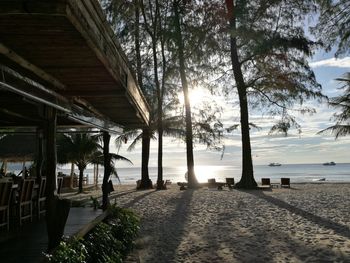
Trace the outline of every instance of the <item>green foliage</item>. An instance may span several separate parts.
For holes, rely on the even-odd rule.
[[[318,133],[322,133],[331,132],[337,138],[340,136],[346,136],[350,134],[350,71],[342,77],[337,79],[335,79],[344,84],[341,88],[343,90],[343,94],[339,96],[330,99],[329,104],[333,107],[339,109],[341,112],[334,114],[334,120],[336,121],[335,125],[327,128]]]
[[[350,5],[348,0],[317,0],[318,5],[320,14],[319,16],[319,20],[316,26],[312,27],[311,30],[315,37],[320,40],[327,51],[329,51],[336,46],[337,48],[335,55],[337,57],[341,55],[345,55],[350,54],[350,48],[349,50],[350,42]]]
[[[85,246],[84,245],[81,241],[81,240],[75,238],[69,242],[63,242],[65,241],[60,242],[60,244],[56,249],[53,255],[47,255],[49,262],[55,263],[59,263],[63,262],[68,263],[79,263],[86,262],[86,260],[88,253]]]
[[[128,209],[119,208],[119,207],[114,206],[109,208],[111,212],[112,216],[109,218],[108,222],[112,228],[111,230],[114,236],[118,237],[118,238],[122,243],[122,254],[127,254],[132,249],[133,245],[133,241],[136,237],[139,229],[139,225],[140,221],[137,215],[132,211]]]
[[[80,262],[95,263],[116,263],[123,262],[123,260],[131,250],[133,247],[133,241],[136,237],[139,229],[139,219],[134,212],[130,210],[116,207],[110,207],[111,216],[104,222],[99,223],[90,233],[86,235],[84,239],[75,239],[65,242],[62,241],[59,246],[55,251],[53,255],[47,255],[50,262],[57,263],[61,262],[68,263],[76,263]]]
[[[122,262],[122,256],[121,251],[123,246],[121,241],[117,239],[117,237],[113,235],[112,228],[111,226],[105,223],[99,223],[96,227],[92,232],[87,235],[84,241],[89,254],[89,258],[87,262],[95,263],[116,262]]]

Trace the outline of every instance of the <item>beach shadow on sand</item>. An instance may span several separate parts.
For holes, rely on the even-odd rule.
[[[279,207],[287,210],[293,213],[303,217],[308,220],[322,227],[333,230],[337,234],[346,238],[350,238],[350,229],[346,226],[337,223],[333,221],[327,219],[306,211],[277,198],[271,196],[265,195],[263,191],[244,191],[257,197],[265,200]]]
[[[144,198],[152,194],[158,192],[155,190],[147,190],[147,192],[136,197],[129,202],[122,206],[128,208],[133,206],[137,203],[139,202]],[[130,192],[124,194],[124,195],[132,193],[137,192],[137,190]]]
[[[137,242],[137,253],[139,258],[147,259],[144,262],[177,262],[177,251],[182,241],[185,234],[186,223],[191,211],[191,206],[190,206],[193,194],[195,190],[188,189],[185,191],[181,191],[181,194],[165,201],[165,206],[171,206],[171,204],[177,204],[165,218],[161,211],[158,213],[153,214],[153,216],[147,218],[147,221],[153,223],[144,223],[147,225],[152,227],[144,231],[141,238]],[[152,247],[152,240],[162,240],[162,247]],[[153,232],[153,227],[158,229]],[[153,191],[156,193],[160,191]],[[181,220],[178,219],[180,215]]]

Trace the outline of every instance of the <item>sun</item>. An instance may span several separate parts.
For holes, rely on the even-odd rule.
[[[208,99],[209,92],[206,90],[202,88],[198,87],[191,89],[189,89],[189,96],[191,107],[196,107],[200,106],[203,102],[207,101]],[[179,95],[179,99],[181,104],[184,105],[184,97],[182,91]]]

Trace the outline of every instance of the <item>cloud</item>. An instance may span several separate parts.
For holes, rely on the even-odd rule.
[[[310,63],[310,66],[314,68],[321,67],[331,67],[346,68],[350,68],[350,57],[346,57],[344,58],[338,59],[334,58],[331,58]]]

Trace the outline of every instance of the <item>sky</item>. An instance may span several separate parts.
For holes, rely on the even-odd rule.
[[[333,135],[318,135],[317,132],[333,124],[331,119],[336,110],[328,107],[326,102],[321,103],[314,101],[309,101],[306,103],[316,109],[316,113],[312,115],[297,115],[297,120],[301,127],[302,131],[300,135],[296,130],[291,130],[287,137],[280,135],[267,135],[272,125],[273,121],[271,117],[258,114],[250,114],[250,121],[256,124],[262,128],[260,131],[251,129],[251,140],[253,163],[255,165],[265,165],[271,162],[278,162],[282,164],[321,163],[332,161],[339,163],[345,163],[350,162],[350,155],[348,154],[350,147],[350,136],[338,138],[336,141]],[[317,80],[322,86],[323,93],[332,98],[340,93],[339,89],[340,85],[335,79],[350,71],[350,56],[337,59],[334,58],[332,53],[317,52],[309,63],[313,69]],[[241,142],[240,131],[238,130],[222,140],[225,147],[223,158],[222,153],[214,150],[209,150],[203,145],[196,144],[194,150],[195,165],[200,166],[210,165],[221,166],[240,166],[241,162]],[[163,162],[163,167],[186,167],[186,148],[184,143],[178,140],[164,137]],[[222,116],[224,123],[233,120],[237,122],[238,111],[238,107],[226,103],[223,98],[215,98],[215,100],[220,100],[224,108]],[[136,147],[134,151],[130,152],[126,150],[128,144],[124,144],[119,151],[120,154],[132,160],[135,167],[141,167],[141,144]],[[151,153],[149,167],[157,167],[157,140],[151,142]],[[199,103],[208,96],[203,89],[192,93],[192,105]],[[118,167],[131,167],[127,164],[119,163]]]

